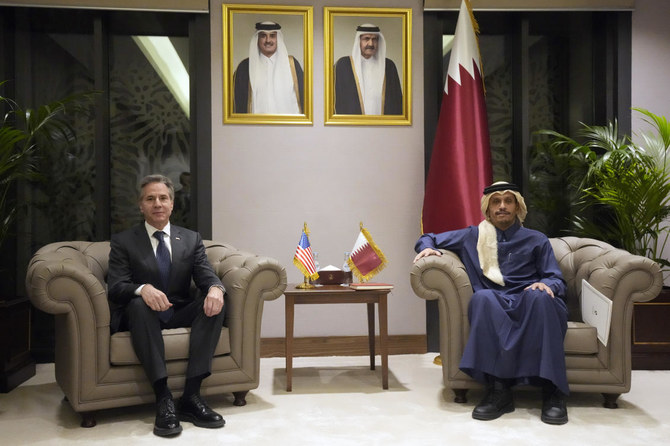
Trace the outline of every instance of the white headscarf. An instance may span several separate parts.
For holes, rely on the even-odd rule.
[[[273,22],[262,22],[256,24],[256,31],[251,39],[249,47],[249,79],[251,87],[252,101],[252,108],[251,113],[268,114],[300,114],[300,108],[296,96],[292,73],[286,48],[281,30],[281,26]],[[274,54],[269,58],[263,55],[258,48],[258,38],[259,32],[277,32],[277,48]]]
[[[358,25],[352,51],[352,57],[356,78],[358,79],[361,96],[363,103],[361,104],[363,114],[372,115],[379,115],[383,114],[382,106],[383,100],[383,89],[385,77],[386,51],[386,46],[384,37],[380,30],[376,25],[368,24]],[[374,34],[379,37],[377,50],[374,56],[367,59],[361,56],[360,37],[365,34]]]
[[[477,249],[480,266],[485,277],[498,285],[505,286],[504,280],[499,266],[496,227],[490,222],[490,217],[487,213],[491,197],[496,194],[504,194],[508,192],[512,193],[516,198],[518,207],[517,217],[522,224],[527,214],[527,209],[524,198],[519,192],[519,187],[513,184],[501,181],[493,184],[484,190],[484,194],[481,200],[481,209],[486,218],[478,226],[479,231],[477,245]]]

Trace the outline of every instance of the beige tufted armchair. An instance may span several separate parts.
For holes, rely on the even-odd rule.
[[[564,344],[565,348],[568,383],[572,392],[598,392],[603,394],[605,408],[616,408],[618,396],[631,390],[631,326],[633,303],[649,301],[658,295],[664,283],[658,264],[645,257],[633,255],[603,242],[587,238],[565,237],[549,239],[567,284],[567,299],[569,311],[568,328]],[[472,289],[464,266],[455,254],[443,250],[444,256],[430,256],[421,259],[412,266],[410,277],[412,288],[418,296],[427,300],[438,299],[440,352],[445,386],[453,390],[456,402],[466,402],[466,390],[481,386],[458,368],[469,331],[467,312]],[[607,347],[597,339],[596,329],[582,322],[580,306],[582,279],[586,280],[614,302]]]
[[[128,332],[118,332],[110,337],[110,315],[106,290],[106,280],[110,242],[87,242],[75,241],[49,244],[36,252],[29,265],[26,280],[27,291],[32,303],[41,310],[55,315],[55,368],[56,380],[74,410],[82,415],[82,427],[91,427],[97,424],[92,411],[154,402],[153,390],[134,352]],[[279,298],[286,286],[286,271],[276,260],[240,251],[229,245],[204,240],[209,260],[226,289],[226,318],[212,364],[212,374],[203,381],[201,391],[203,395],[233,392],[236,406],[244,405],[247,392],[259,386],[260,342],[261,321],[264,301]],[[176,397],[182,393],[187,362],[190,328],[180,328],[163,331],[170,386]]]

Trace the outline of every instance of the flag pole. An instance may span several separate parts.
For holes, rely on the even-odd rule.
[[[304,282],[297,285],[296,286],[297,289],[312,289],[316,286],[308,282],[308,280],[307,276],[304,276]]]
[[[362,233],[364,229],[364,226],[362,221],[360,221],[359,224],[359,231]],[[361,277],[361,283],[366,283],[367,281],[365,277]]]

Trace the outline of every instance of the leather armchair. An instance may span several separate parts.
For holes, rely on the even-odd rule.
[[[94,410],[155,402],[153,390],[134,352],[128,332],[119,332],[110,336],[110,313],[107,299],[106,280],[110,242],[90,242],[74,241],[49,244],[36,252],[29,265],[26,280],[27,293],[33,305],[41,310],[55,315],[55,370],[56,380],[73,409],[82,415],[82,428],[95,426]],[[259,381],[261,319],[264,301],[279,298],[286,286],[286,271],[276,260],[240,251],[229,245],[204,240],[209,260],[226,289],[226,318],[212,364],[212,374],[202,382],[201,394],[207,395],[231,392],[235,395],[234,405],[244,405],[247,392],[258,387]],[[167,382],[176,398],[183,390],[188,354],[189,328],[163,330],[169,376]]]
[[[649,301],[658,295],[664,283],[658,264],[645,257],[634,255],[603,242],[586,238],[565,237],[549,239],[567,284],[567,299],[569,311],[568,328],[564,343],[569,387],[572,392],[598,392],[604,394],[604,407],[617,408],[616,401],[620,394],[629,392],[631,384],[631,331],[633,303]],[[411,267],[410,281],[414,292],[425,300],[438,300],[440,353],[442,364],[444,385],[453,390],[456,402],[466,402],[467,389],[481,387],[478,383],[460,370],[458,366],[468,337],[469,327],[467,312],[472,290],[464,265],[454,253],[442,250],[443,256],[430,256],[421,259]],[[613,301],[610,332],[607,347],[598,340],[596,330],[582,321],[580,303],[583,278]]]

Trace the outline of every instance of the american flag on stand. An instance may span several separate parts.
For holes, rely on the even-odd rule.
[[[350,257],[347,262],[351,269],[361,282],[368,280],[379,272],[386,266],[387,260],[379,247],[374,242],[368,230],[364,228],[361,222],[359,234],[351,253]]]
[[[302,272],[304,276],[312,280],[316,280],[319,276],[317,272],[311,247],[308,237],[308,232],[306,222],[305,224],[293,259],[294,265]]]

